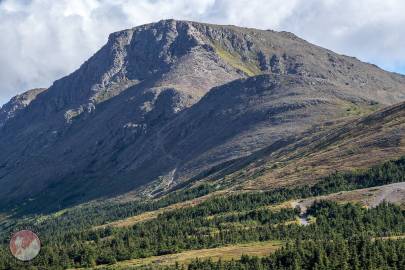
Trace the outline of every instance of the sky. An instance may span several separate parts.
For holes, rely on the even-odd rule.
[[[171,18],[223,24],[228,24],[265,29],[289,31],[311,42],[339,53],[357,57],[361,60],[375,64],[387,70],[405,74],[405,1],[401,0],[171,0],[4,0],[0,0],[0,106],[17,94],[36,87],[49,87],[53,81],[72,72],[106,43],[109,33],[147,23]]]

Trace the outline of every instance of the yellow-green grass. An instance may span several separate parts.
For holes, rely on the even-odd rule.
[[[112,222],[94,227],[95,230],[104,228],[109,227],[115,227],[119,228],[132,226],[138,223],[148,221],[157,218],[159,214],[160,214],[178,209],[180,209],[195,206],[205,201],[213,196],[219,196],[228,193],[227,189],[221,191],[213,192],[207,195],[194,199],[174,204],[152,211],[147,212],[134,216]]]
[[[272,212],[278,212],[282,210],[283,209],[294,208],[296,205],[296,201],[292,200],[291,200],[278,204],[272,204],[259,207],[258,207],[254,210],[266,210],[266,209]],[[234,215],[239,215],[246,214],[252,211],[253,210],[247,210],[243,211],[231,211],[209,216],[206,217],[207,220],[211,220],[215,218],[216,217],[228,217]]]
[[[181,209],[195,206],[205,201],[213,196],[219,196],[231,191],[219,191],[199,198],[179,203],[174,204],[160,209],[144,213],[134,216],[112,222],[106,224],[100,225],[93,227],[94,230],[110,227],[120,228],[129,227],[141,222],[149,221],[156,218],[161,214],[172,211],[177,209]],[[279,211],[286,208],[292,208],[295,206],[294,201],[287,201],[281,204],[277,204],[267,205],[257,209],[268,209],[271,211]],[[250,211],[243,211],[241,212],[228,212],[211,216],[207,216],[207,219],[211,219],[215,217],[222,216],[229,216],[235,214],[242,214]]]
[[[262,73],[258,66],[257,67],[257,63],[248,62],[242,60],[240,55],[236,53],[231,53],[229,52],[220,45],[214,43],[214,47],[215,51],[220,58],[230,65],[236,69],[240,70],[249,76],[254,76],[259,75]]]
[[[379,106],[375,105],[363,106],[357,105],[353,103],[345,103],[343,107],[345,110],[345,116],[360,116],[368,114],[377,110]]]
[[[266,256],[278,249],[284,244],[280,241],[267,241],[265,242],[258,242],[233,245],[210,249],[190,250],[175,254],[156,256],[146,258],[129,260],[120,262],[107,267],[107,269],[130,269],[130,267],[138,267],[152,264],[155,265],[172,265],[177,262],[182,265],[188,265],[193,260],[197,258],[200,259],[206,259],[210,258],[214,261],[220,260],[227,260],[238,259],[243,255],[256,256],[261,257]],[[102,268],[107,266],[99,266],[92,269]]]
[[[396,235],[394,236],[378,237],[374,238],[374,240],[398,240],[405,239],[405,235]]]

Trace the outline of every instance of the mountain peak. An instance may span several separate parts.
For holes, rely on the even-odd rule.
[[[155,187],[176,185],[221,164],[250,154],[281,138],[298,134],[317,124],[371,111],[379,107],[405,100],[405,77],[385,71],[350,57],[340,55],[307,42],[289,33],[175,20],[165,20],[113,33],[109,37],[108,42],[73,73],[57,81],[16,114],[0,130],[0,180],[4,187],[0,192],[0,202],[48,194],[51,199],[60,200],[63,205],[103,195],[122,193],[150,184]]]
[[[18,113],[30,104],[37,96],[38,95],[46,90],[46,88],[35,88],[37,89],[32,89],[25,92],[14,97],[7,103],[0,107],[0,128],[9,120],[11,119]]]
[[[288,32],[276,32],[231,26],[227,26],[169,19],[156,22],[113,33],[109,37],[107,44],[72,74],[55,82],[47,94],[52,97],[55,111],[61,111],[61,115],[69,122],[74,118],[84,112],[91,112],[101,103],[114,97],[132,87],[147,82],[149,88],[171,87],[189,96],[194,103],[211,88],[236,79],[268,73],[273,74],[294,74],[324,79],[334,79],[345,85],[366,85],[370,80],[383,81],[384,72],[370,65],[373,74],[352,77],[352,70],[362,66],[360,61],[349,57],[341,56],[313,45]],[[398,75],[397,79],[401,83],[405,79]],[[366,74],[364,69],[358,73]]]

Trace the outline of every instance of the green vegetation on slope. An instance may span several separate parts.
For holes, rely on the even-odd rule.
[[[171,193],[166,196],[156,200],[146,201],[135,201],[123,203],[106,203],[98,202],[60,212],[56,215],[52,215],[39,218],[30,219],[27,224],[20,224],[21,226],[26,225],[36,225],[43,232],[51,231],[56,227],[85,229],[93,225],[97,225],[154,210],[177,203],[204,196],[213,191],[218,190],[213,184],[203,184],[193,188],[186,189]],[[304,187],[292,189],[285,189],[273,190],[261,193],[253,193],[229,196],[227,199],[221,198],[215,198],[212,200],[218,200],[225,205],[234,205],[234,202],[245,197],[253,201],[255,206],[261,206],[279,202],[290,199],[328,194],[346,190],[350,190],[382,185],[404,181],[405,177],[405,157],[395,160],[389,161],[365,170],[359,170],[351,172],[337,172],[325,178],[311,187]]]
[[[345,116],[360,116],[368,114],[375,111],[379,108],[379,103],[377,102],[372,102],[367,106],[361,106],[355,103],[351,102],[345,102],[343,105],[343,106],[345,110]]]
[[[351,269],[355,270],[366,269],[370,270],[377,269],[403,269],[405,265],[405,240],[389,241],[372,241],[367,238],[358,237],[347,240],[337,237],[330,240],[308,241],[297,241],[275,252],[275,253],[263,258],[243,256],[237,261],[221,261],[215,262],[211,260],[195,260],[186,268],[189,270],[225,270],[246,269],[253,270],[272,269],[276,270],[293,269],[342,270],[346,270]],[[152,266],[142,269],[152,269],[179,270],[185,268],[179,265],[169,267]],[[138,268],[125,268],[128,269],[140,269]]]
[[[321,195],[329,193],[333,193],[345,190],[351,190],[376,186],[378,186],[405,181],[405,157],[401,157],[400,159],[386,162],[380,165],[375,166],[365,170],[359,170],[351,172],[335,172],[318,183],[311,188],[313,195]]]
[[[256,214],[242,215],[233,221],[239,220],[238,224],[224,222],[223,217],[207,219],[205,212],[176,215],[163,214],[158,219],[136,225],[131,228],[119,229],[108,229],[92,232],[66,235],[63,239],[53,238],[44,239],[44,247],[40,256],[34,261],[35,265],[39,265],[48,269],[58,269],[57,266],[70,267],[90,267],[99,264],[108,264],[124,260],[177,253],[186,250],[218,247],[231,244],[273,240],[281,240],[324,241],[335,238],[351,239],[362,236],[368,239],[385,236],[400,235],[405,234],[405,212],[398,207],[390,204],[383,204],[373,209],[365,209],[357,205],[350,204],[340,205],[330,202],[318,202],[309,209],[309,213],[315,217],[316,222],[308,226],[302,226],[295,224],[283,225],[284,221],[294,217],[295,209],[284,209],[276,213],[260,210]],[[7,251],[2,248],[2,267],[14,269],[24,269],[15,264],[14,260],[7,259]]]
[[[247,75],[250,76],[254,76],[262,74],[261,70],[259,68],[256,63],[249,62],[249,60],[245,61],[243,61],[241,57],[237,52],[231,53],[224,48],[220,45],[214,42],[214,47],[215,51],[219,57],[234,68],[243,72]]]
[[[109,202],[96,202],[70,209],[66,209],[46,216],[23,217],[22,213],[18,213],[14,219],[0,222],[0,239],[7,239],[8,232],[14,227],[34,226],[38,230],[44,233],[54,233],[59,231],[59,228],[63,228],[63,233],[81,231],[89,228],[94,225],[104,224],[111,221],[158,209],[180,202],[204,196],[216,190],[216,187],[207,183],[205,183],[198,186],[173,192],[157,200],[137,201],[132,201],[123,203]]]
[[[94,221],[86,221],[88,212],[90,208],[81,213],[79,208],[74,210],[76,221],[67,222],[72,215],[69,211],[43,221],[39,226],[44,248],[33,264],[48,269],[61,269],[57,267],[91,267],[125,260],[176,253],[188,250],[218,247],[231,244],[273,240],[287,240],[324,241],[332,236],[347,239],[363,236],[368,238],[401,235],[405,234],[405,212],[395,205],[383,204],[374,209],[366,209],[352,204],[344,205],[328,202],[319,202],[309,208],[308,213],[314,217],[315,222],[307,226],[301,226],[293,222],[299,214],[299,209],[283,209],[273,210],[259,207],[280,203],[295,198],[299,198],[351,189],[375,186],[402,181],[405,174],[405,159],[401,158],[366,170],[347,173],[335,173],[312,187],[301,187],[290,189],[280,189],[256,193],[244,193],[211,198],[196,206],[175,210],[161,214],[155,219],[140,223],[128,228],[108,228],[95,231],[89,230],[87,225]],[[134,204],[127,208],[102,209],[103,218],[97,220],[114,219],[117,215],[135,213],[204,195],[215,189],[209,185],[197,187],[188,191],[179,191],[163,198],[146,207],[147,202]],[[5,247],[0,250],[0,266],[11,269],[25,269],[10,257]],[[144,205],[145,207],[135,208]]]

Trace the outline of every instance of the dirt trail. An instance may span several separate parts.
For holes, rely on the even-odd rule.
[[[309,225],[306,213],[308,208],[316,201],[323,200],[330,200],[338,202],[352,202],[359,203],[367,207],[375,207],[384,201],[401,205],[401,206],[405,206],[405,182],[396,183],[387,185],[369,188],[361,189],[350,191],[345,191],[322,196],[308,198],[291,202],[291,207],[295,207],[299,206],[301,210],[299,221],[301,225]]]
[[[399,203],[404,204],[405,202],[405,182],[401,182],[380,187],[377,193],[377,196],[372,197],[368,202],[368,206],[373,207],[377,206],[379,204],[385,200],[385,201],[395,203]]]
[[[299,206],[301,210],[300,215],[298,219],[300,225],[306,226],[310,224],[308,218],[307,213],[306,215],[307,208],[308,206],[303,204],[302,201],[292,201],[291,203],[291,207],[294,208],[298,206]]]

